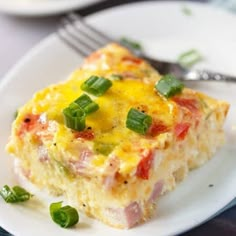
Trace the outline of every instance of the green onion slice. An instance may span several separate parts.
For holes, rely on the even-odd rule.
[[[124,37],[120,39],[120,43],[124,46],[131,50],[137,50],[141,51],[142,49],[142,48],[141,44],[133,40],[129,39],[125,37]]]
[[[17,197],[14,193],[10,188],[10,187],[6,185],[4,186],[3,186],[2,190],[1,188],[0,194],[4,200],[8,203],[13,203],[17,202]]]
[[[111,74],[110,77],[112,80],[119,81],[123,79],[123,76],[120,74]]]
[[[62,202],[55,202],[57,203],[52,203],[50,206],[50,214],[53,221],[59,225],[64,228],[67,228],[72,226],[78,223],[79,219],[79,216],[77,210],[69,205],[62,207]]]
[[[84,111],[86,114],[90,114],[90,113],[94,112],[99,109],[99,107],[97,103],[93,102],[91,98],[88,95],[84,94],[82,95],[73,102],[77,104],[84,110]]]
[[[14,119],[16,119],[18,115],[18,110],[16,110],[14,114]]]
[[[152,122],[152,117],[144,113],[139,111],[139,110],[132,108],[131,108],[128,113],[126,121],[126,127],[129,128],[129,129],[141,134],[146,134]]]
[[[181,93],[184,87],[183,83],[182,83],[172,75],[168,74],[164,76],[156,83],[155,87],[158,92],[164,96],[168,98],[173,96],[179,93]]]
[[[187,15],[188,16],[189,16],[193,14],[192,10],[187,6],[183,6],[182,9],[183,14]]]
[[[97,141],[97,142],[94,143],[94,147],[93,147],[96,152],[107,156],[112,152],[116,145],[115,143],[106,143]]]
[[[78,131],[81,131],[85,129],[85,121],[86,115],[85,113],[80,107],[77,103],[73,103],[68,107],[63,110],[63,112],[64,116],[66,125],[67,127]]]
[[[21,202],[29,200],[29,199],[33,196],[23,188],[19,186],[15,186],[12,188],[14,193],[17,197],[18,201]]]
[[[100,96],[104,94],[112,85],[112,82],[109,80],[103,77],[96,76],[92,76],[82,84],[81,87],[82,90],[87,92],[96,96]]]
[[[29,200],[32,196],[32,195],[23,188],[19,186],[15,186],[11,189],[8,185],[6,185],[0,190],[0,194],[5,201],[5,202],[10,203],[14,203],[21,202]]]
[[[177,60],[182,66],[186,67],[190,67],[204,59],[203,58],[202,56],[196,49],[192,49],[190,50],[185,52],[179,55],[178,60]]]
[[[64,116],[66,125],[67,127],[75,130],[80,131],[84,130],[86,125],[85,124],[86,115],[90,114],[90,113],[94,112],[99,109],[99,107],[97,103],[93,102],[91,98],[88,95],[84,94],[83,94],[73,102],[66,108],[63,111]]]

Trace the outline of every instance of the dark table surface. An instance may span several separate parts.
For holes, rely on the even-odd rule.
[[[231,208],[218,215],[207,222],[189,231],[182,234],[180,235],[183,236],[203,236],[207,235],[211,236],[222,236],[220,235],[229,236],[234,235],[236,236],[236,205],[235,207],[231,207]],[[77,10],[81,15],[85,16],[97,11],[108,8],[116,6],[133,2],[138,2],[142,0],[108,0],[106,1],[100,2],[88,7],[83,8],[79,10]],[[12,235],[0,227],[0,236],[7,236]],[[45,19],[47,21],[54,22],[50,24],[53,24],[59,20],[61,16],[57,16],[57,17],[54,16],[52,20]],[[207,2],[207,0],[196,0],[196,2]]]

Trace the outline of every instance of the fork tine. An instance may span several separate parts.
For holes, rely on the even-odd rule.
[[[110,43],[108,42],[114,41],[114,40],[103,33],[92,26],[88,24],[85,22],[83,17],[78,14],[72,13],[71,12],[68,16],[68,17],[71,21],[75,21],[85,28],[88,31],[96,36],[101,39],[103,44],[106,43]]]
[[[72,13],[63,18],[61,22],[61,26],[58,31],[58,35],[60,39],[64,41],[67,45],[75,50],[80,54],[83,56],[87,56],[94,51],[101,47],[105,46],[105,45],[113,40],[108,37],[102,33],[86,23],[81,16]]]
[[[74,24],[70,24],[72,23],[66,19],[65,18],[62,22],[63,25],[65,30],[70,37],[76,42],[77,42],[77,47],[83,48],[87,53],[87,55],[91,53],[95,50],[99,48],[99,46],[97,45],[95,45],[91,42],[89,42],[88,38],[76,28],[75,28]]]
[[[76,31],[80,34],[87,38],[91,42],[96,45],[97,48],[103,47],[105,45],[109,43],[114,40],[104,36],[102,36],[102,33],[92,28],[87,24],[85,22],[83,19],[84,18],[76,17],[77,18],[73,17],[76,16],[71,14],[67,16],[66,19],[71,22],[71,23],[75,28]]]
[[[64,23],[65,27],[70,28],[70,30],[78,40],[81,43],[85,46],[89,48],[92,52],[93,51],[105,45],[103,44],[105,43],[101,43],[96,40],[90,35],[85,32],[84,31],[77,23],[78,22],[71,22],[68,18],[64,18],[63,21],[63,25]]]
[[[83,50],[79,47],[78,48],[77,42],[74,41],[67,32],[64,28],[59,28],[57,32],[57,34],[59,38],[60,39],[67,45],[78,53],[78,54],[84,56],[85,58],[88,54],[87,52]]]
[[[70,47],[81,55],[86,56],[99,47],[100,47],[107,43],[112,41],[116,42],[96,29],[91,26],[85,22],[81,16],[74,14],[70,14],[65,19],[61,28],[59,28],[57,33],[60,39]],[[212,81],[227,81],[236,82],[236,77],[221,74],[207,71],[187,70],[180,65],[176,63],[172,63],[170,62],[157,60],[146,56],[141,51],[141,57],[147,61],[156,69],[162,74],[170,73],[175,75],[177,78],[185,80],[193,80],[197,81],[201,80]]]

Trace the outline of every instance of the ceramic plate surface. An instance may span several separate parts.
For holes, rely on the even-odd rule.
[[[97,221],[81,215],[80,223],[73,229],[62,229],[51,221],[48,210],[48,204],[53,200],[46,195],[34,189],[35,198],[25,204],[15,205],[7,204],[0,198],[0,225],[16,236],[66,235],[70,236],[75,235],[118,236],[169,235],[174,235],[185,231],[204,222],[222,208],[236,196],[236,173],[235,169],[236,163],[235,155],[236,149],[236,83],[196,82],[187,83],[192,88],[205,92],[214,97],[226,100],[232,105],[225,124],[226,138],[226,144],[215,156],[212,160],[202,167],[191,172],[186,180],[179,184],[175,190],[163,196],[159,201],[156,216],[151,220],[132,229],[123,231],[111,228]],[[162,59],[175,60],[181,52],[194,48],[203,55],[204,59],[197,67],[210,69],[231,74],[236,76],[236,69],[235,65],[236,57],[236,32],[235,28],[236,22],[236,17],[218,9],[201,4],[174,2],[146,2],[117,7],[89,16],[86,21],[116,38],[124,36],[139,40],[143,45],[147,53]],[[1,134],[0,139],[0,186],[6,184],[13,185],[15,181],[12,169],[12,158],[4,151],[4,147],[7,142],[10,132],[10,128],[16,109],[32,97],[34,92],[56,82],[66,79],[71,72],[81,64],[82,58],[60,41],[56,35],[51,35],[29,52],[6,76],[1,82],[0,87],[1,106],[0,125]],[[191,15],[186,15],[183,11],[183,6],[191,11]],[[211,183],[214,187],[208,187]]]

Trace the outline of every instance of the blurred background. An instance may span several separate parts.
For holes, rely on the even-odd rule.
[[[11,67],[14,64],[31,48],[38,42],[45,37],[55,31],[63,14],[72,10],[75,10],[84,16],[103,9],[114,7],[118,5],[131,3],[134,2],[140,2],[140,0],[86,0],[67,0],[68,4],[57,7],[45,5],[45,2],[51,0],[0,0],[0,38],[2,43],[0,46],[0,55],[4,55],[4,61],[1,57],[0,70],[0,77],[2,77]],[[236,0],[195,0],[195,2],[201,2],[216,5],[230,11],[236,11]],[[69,4],[71,1],[76,3]],[[43,1],[43,5],[39,3]],[[63,0],[57,0],[59,1],[63,2]],[[8,52],[10,48],[11,53]],[[55,3],[56,1],[50,1]],[[188,2],[187,0],[182,2]]]

